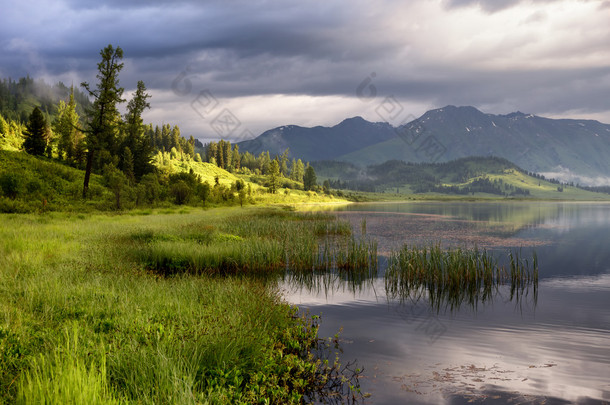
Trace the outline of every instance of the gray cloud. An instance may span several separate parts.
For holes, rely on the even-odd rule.
[[[450,104],[476,106],[495,113],[506,113],[510,109],[558,115],[572,111],[606,114],[610,122],[610,62],[599,55],[610,55],[610,32],[606,21],[593,14],[565,23],[543,6],[562,0],[548,0],[534,3],[515,0],[486,1],[468,0],[448,0],[405,2],[382,0],[375,2],[356,0],[347,4],[336,0],[317,3],[273,0],[261,1],[175,1],[163,0],[126,2],[115,0],[103,2],[85,0],[49,3],[41,0],[32,4],[17,3],[0,16],[0,35],[1,73],[15,78],[26,75],[94,81],[99,50],[109,43],[122,46],[126,57],[120,83],[130,90],[140,78],[157,94],[155,118],[170,122],[192,122],[191,98],[200,90],[208,89],[225,102],[250,97],[279,95],[354,99],[356,86],[371,72],[376,72],[374,83],[380,95],[392,94],[404,102],[434,107]],[[486,17],[473,21],[454,19],[453,15],[465,6],[481,11],[490,18],[500,18],[503,10],[524,11],[517,25],[486,27],[486,36],[470,28],[487,22]],[[171,92],[172,82],[182,72],[187,72],[193,91],[186,97]],[[608,11],[607,2],[597,2],[597,12],[602,15]],[[203,131],[200,125],[192,124],[185,132]],[[264,114],[264,99],[259,99],[260,115]],[[272,127],[280,118],[275,116],[267,122]],[[172,111],[172,116],[162,117],[162,110]],[[543,25],[550,28],[537,31]]]

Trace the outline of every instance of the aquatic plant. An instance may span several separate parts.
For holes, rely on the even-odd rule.
[[[426,295],[431,306],[437,310],[444,308],[456,309],[465,303],[473,307],[492,298],[500,286],[510,284],[510,299],[518,298],[529,291],[532,286],[534,301],[537,297],[538,269],[537,257],[534,252],[532,263],[521,258],[519,252],[508,251],[508,265],[499,264],[498,258],[486,250],[457,248],[442,249],[439,243],[434,245],[421,247],[405,245],[400,249],[391,253],[385,276],[385,287],[389,298],[411,299],[416,300]]]

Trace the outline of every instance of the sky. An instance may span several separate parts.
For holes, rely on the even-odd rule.
[[[27,2],[0,0],[0,77],[18,78],[26,75],[64,84],[94,83],[100,50],[109,44],[123,48],[125,64],[119,79],[129,99],[139,79],[144,81],[151,95],[151,109],[145,113],[145,122],[178,124],[183,135],[192,135],[204,141],[223,138],[237,141],[257,136],[265,130],[284,125],[331,126],[353,116],[399,125],[432,109],[450,105],[471,105],[486,113],[505,114],[516,111],[554,118],[585,118],[610,123],[610,0],[477,0],[319,0],[145,0],[32,0]]]

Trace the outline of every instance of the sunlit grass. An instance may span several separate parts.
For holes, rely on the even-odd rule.
[[[297,316],[294,309],[281,302],[279,294],[261,282],[248,277],[193,275],[188,271],[177,271],[170,275],[151,270],[149,263],[137,256],[152,250],[162,257],[172,257],[187,249],[199,269],[217,269],[226,265],[214,261],[227,256],[237,263],[275,264],[275,256],[263,256],[282,244],[272,237],[264,237],[268,224],[255,225],[261,236],[251,236],[239,228],[239,218],[260,218],[258,209],[229,208],[206,211],[197,209],[175,210],[167,214],[84,217],[76,214],[30,215],[4,215],[0,224],[0,402],[47,403],[257,403],[265,398],[274,403],[301,403],[304,397],[324,389],[329,378],[341,381],[334,365],[320,363],[312,353],[318,345],[316,328]],[[316,221],[286,219],[295,223]]]

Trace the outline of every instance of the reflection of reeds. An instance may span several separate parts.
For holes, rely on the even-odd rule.
[[[532,264],[520,257],[518,252],[508,251],[509,266],[499,265],[497,259],[490,253],[485,250],[460,248],[444,250],[437,244],[432,246],[418,247],[405,245],[402,249],[391,253],[388,268],[385,273],[385,287],[389,298],[418,298],[427,293],[430,305],[437,310],[443,308],[458,309],[463,303],[475,307],[481,302],[489,301],[501,285],[510,284],[510,299],[518,299],[532,287],[535,301],[537,296],[538,270],[537,258],[534,252]]]

